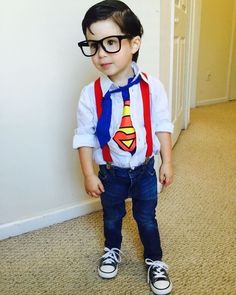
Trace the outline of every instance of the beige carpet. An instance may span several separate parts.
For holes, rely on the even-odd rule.
[[[173,185],[161,193],[159,201],[158,215],[165,261],[170,265],[170,273],[174,286],[173,295],[236,295],[236,158],[236,101],[228,103],[194,109],[191,113],[191,123],[187,131],[182,133],[174,149],[175,180]],[[142,247],[138,238],[136,226],[131,216],[130,204],[127,204],[128,213],[124,221],[124,241],[122,249],[125,255],[118,275],[115,279],[106,281],[99,278],[96,271],[96,264],[101,252],[103,243],[102,230],[102,213],[99,212],[39,231],[6,240],[0,243],[0,295],[31,295],[44,294],[55,295],[120,294],[145,295],[152,294],[146,284],[146,275],[142,259]]]

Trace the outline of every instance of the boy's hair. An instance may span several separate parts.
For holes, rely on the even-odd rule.
[[[89,8],[89,9],[86,13],[82,22],[82,29],[86,38],[86,29],[90,30],[90,26],[94,23],[98,21],[110,19],[116,23],[119,27],[122,33],[126,35],[130,35],[132,37],[138,36],[142,37],[143,33],[143,28],[137,16],[133,12],[126,4],[121,1],[117,0],[105,0],[96,4]],[[133,55],[132,60],[136,62],[138,58],[139,50]]]

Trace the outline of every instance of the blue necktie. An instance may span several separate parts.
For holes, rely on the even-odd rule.
[[[127,85],[123,86],[120,87],[114,90],[108,91],[106,93],[102,100],[102,113],[98,121],[96,129],[96,135],[98,139],[101,148],[103,148],[109,141],[111,137],[109,131],[111,120],[112,106],[111,95],[112,93],[121,92],[122,94],[123,100],[125,101],[130,98],[129,92],[129,88],[133,86],[134,85],[139,83],[141,78],[140,75],[138,77],[133,80],[132,79],[134,78],[129,78],[128,81]]]

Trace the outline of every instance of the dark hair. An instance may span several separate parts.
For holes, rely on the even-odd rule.
[[[133,12],[126,4],[121,1],[115,0],[105,0],[96,4],[89,8],[89,9],[86,13],[82,22],[82,29],[86,38],[86,29],[90,30],[90,26],[95,22],[103,20],[110,19],[116,23],[119,27],[122,33],[126,35],[130,35],[132,37],[138,36],[142,37],[143,33],[143,28],[137,16]],[[133,56],[132,60],[136,62],[138,58],[139,50]]]

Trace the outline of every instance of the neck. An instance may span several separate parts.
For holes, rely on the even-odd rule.
[[[125,71],[124,71],[119,75],[115,77],[111,77],[111,76],[109,77],[111,81],[115,84],[120,87],[120,86],[124,86],[128,83],[128,79],[134,76],[134,72],[131,66]]]

